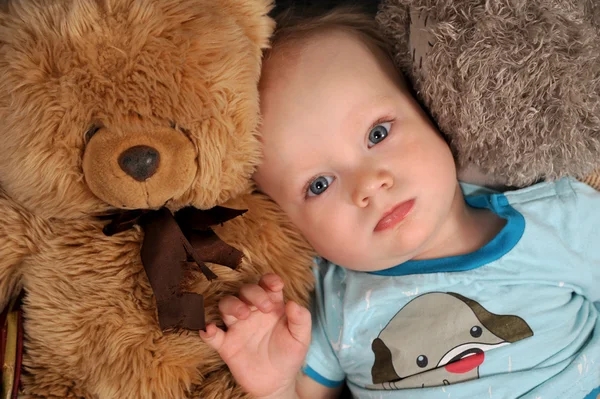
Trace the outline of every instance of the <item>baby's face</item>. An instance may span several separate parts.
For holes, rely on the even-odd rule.
[[[377,58],[364,43],[352,34],[340,31],[321,33],[293,49],[293,58],[285,60],[277,51],[265,62],[261,84],[262,133],[264,148],[264,161],[254,177],[260,188],[277,202],[303,233],[319,254],[333,262],[354,270],[373,271],[391,267],[425,253],[436,234],[449,217],[458,189],[454,162],[450,150],[417,104],[402,86],[401,80],[387,60]]]

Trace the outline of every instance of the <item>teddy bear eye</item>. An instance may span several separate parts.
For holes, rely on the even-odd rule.
[[[90,127],[86,132],[84,138],[85,138],[85,142],[88,143],[91,139],[102,127],[102,125],[94,123]]]
[[[169,124],[172,129],[176,129],[180,131],[182,133],[187,135],[191,134],[189,130],[178,125],[175,121],[171,120],[169,120]]]

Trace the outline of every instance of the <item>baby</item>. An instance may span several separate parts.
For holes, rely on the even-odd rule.
[[[315,264],[316,289],[311,312],[292,302],[283,302],[283,283],[276,275],[264,275],[258,284],[244,286],[237,297],[225,297],[219,305],[227,331],[210,324],[200,337],[218,351],[243,389],[258,398],[337,398],[345,381],[356,398],[598,398],[600,388],[600,193],[570,178],[501,194],[486,192],[465,196],[448,145],[414,98],[392,63],[369,15],[340,10],[318,18],[286,21],[274,35],[272,48],[266,55],[260,84],[264,161],[254,176],[258,187],[279,204],[321,256]]]

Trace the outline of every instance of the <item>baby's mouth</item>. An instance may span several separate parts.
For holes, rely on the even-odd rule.
[[[375,231],[381,231],[392,228],[404,220],[407,216],[412,210],[414,206],[415,200],[411,199],[396,205],[391,209],[385,213],[379,221],[374,230]]]

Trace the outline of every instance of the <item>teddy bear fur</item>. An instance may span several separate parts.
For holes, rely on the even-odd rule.
[[[449,140],[464,178],[471,181],[500,186],[525,186],[543,179],[555,179],[567,175],[584,178],[600,167],[600,7],[595,0],[504,0],[491,2],[467,0],[382,0],[377,19],[390,42],[396,63],[410,79],[418,96]],[[591,175],[586,182],[600,186],[597,175]]]
[[[96,216],[125,209],[154,209],[164,206],[173,211],[189,205],[205,210],[217,205],[249,210],[246,214],[214,228],[219,237],[245,254],[241,267],[234,271],[218,265],[208,265],[219,277],[209,283],[201,273],[192,271],[186,289],[204,295],[207,323],[220,321],[217,303],[222,296],[237,293],[243,283],[256,282],[260,275],[273,270],[284,279],[286,297],[305,304],[311,284],[311,250],[274,203],[254,192],[249,179],[261,155],[256,130],[259,121],[257,84],[263,50],[273,29],[268,0],[120,0],[8,1],[0,7],[0,228],[0,309],[24,289],[25,348],[22,381],[22,398],[236,398],[244,396],[219,357],[192,331],[160,331],[154,297],[139,257],[143,231],[137,227],[107,238],[101,231],[106,222]],[[124,150],[141,145],[154,147],[161,156],[156,174],[144,181],[137,181],[120,169],[117,158]]]

